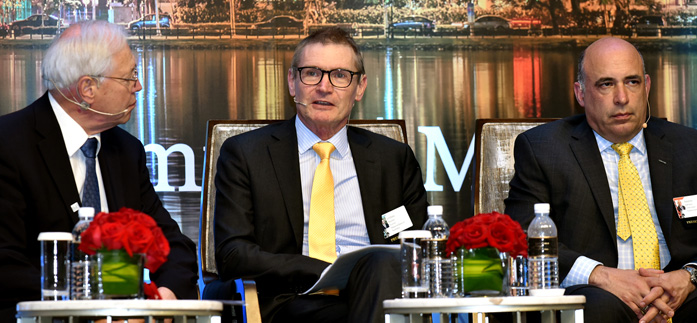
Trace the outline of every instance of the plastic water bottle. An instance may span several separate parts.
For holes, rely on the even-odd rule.
[[[528,228],[528,269],[530,290],[539,289],[554,289],[559,288],[558,247],[557,227],[549,216],[550,206],[548,203],[539,203],[534,205],[535,217]]]
[[[94,216],[94,208],[90,207],[83,207],[78,210],[79,221],[74,227],[72,231],[73,239],[71,246],[71,277],[70,300],[81,300],[92,299],[91,284],[90,276],[92,267],[91,256],[79,250],[81,239],[81,233],[87,229],[91,222]]]
[[[449,236],[449,226],[442,217],[443,213],[443,207],[439,205],[437,206],[429,206],[427,210],[429,218],[422,228],[431,232],[433,238],[425,240],[428,252],[427,271],[430,276],[429,297],[435,298],[446,297],[450,297],[452,288],[452,266],[450,258],[445,256],[446,243]]]

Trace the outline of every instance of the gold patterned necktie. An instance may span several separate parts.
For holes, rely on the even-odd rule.
[[[335,149],[334,145],[328,142],[321,142],[312,146],[316,153],[320,156],[321,160],[315,171],[312,187],[308,235],[309,251],[310,257],[333,263],[336,258],[336,245],[335,247],[336,235],[334,205],[334,182],[330,167],[330,155]]]
[[[618,189],[619,203],[617,232],[618,236],[624,240],[632,236],[634,255],[634,261],[635,269],[644,268],[660,269],[660,257],[656,229],[651,216],[643,187],[636,168],[630,158],[629,153],[633,147],[630,143],[612,144],[612,148],[621,156],[618,163],[619,178]]]

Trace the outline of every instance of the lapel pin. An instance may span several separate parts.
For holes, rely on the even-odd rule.
[[[659,162],[663,164],[667,164],[664,160],[658,159]]]
[[[74,212],[78,211],[80,207],[78,203],[76,202],[72,204],[71,207],[72,211]]]

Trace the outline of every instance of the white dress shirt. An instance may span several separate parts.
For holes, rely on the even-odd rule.
[[[70,161],[75,182],[81,199],[86,175],[86,159],[80,149],[87,139],[93,137],[98,140],[97,153],[99,153],[101,146],[101,138],[100,134],[89,136],[79,124],[66,113],[49,91],[49,98],[52,108],[60,127]],[[99,162],[98,154],[96,160],[96,171],[100,194],[101,212],[109,212]],[[71,203],[79,201],[67,201]]]

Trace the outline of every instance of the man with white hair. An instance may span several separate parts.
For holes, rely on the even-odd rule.
[[[143,89],[138,77],[135,58],[128,44],[122,27],[101,21],[88,21],[72,25],[50,45],[43,59],[42,75],[50,90],[27,107],[19,111],[0,117],[0,211],[0,291],[0,322],[13,321],[16,302],[40,299],[40,249],[37,239],[39,232],[54,231],[70,232],[78,220],[77,209],[81,206],[92,206],[103,212],[118,211],[122,206],[138,210],[153,217],[170,243],[171,251],[167,262],[150,276],[164,299],[197,298],[197,270],[195,244],[183,234],[164,208],[153,188],[146,165],[146,156],[141,142],[117,126],[128,121],[136,103],[135,93]],[[93,146],[93,153],[83,152],[88,145]],[[86,191],[94,192],[88,199]],[[91,169],[88,161],[94,158]]]

